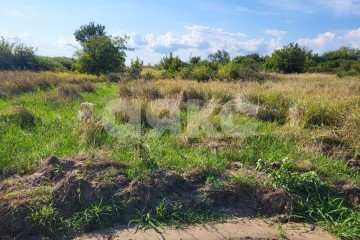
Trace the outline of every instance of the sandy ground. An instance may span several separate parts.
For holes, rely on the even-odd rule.
[[[337,239],[324,231],[311,225],[296,223],[289,223],[283,224],[275,223],[269,220],[259,219],[237,218],[221,223],[217,223],[202,225],[197,225],[179,229],[177,228],[161,228],[159,233],[152,229],[144,231],[121,226],[99,232],[86,235],[76,238],[78,240],[83,240],[87,239],[94,240],[114,239],[129,240],[201,240],[212,240],[225,239],[229,240],[248,239],[282,239],[301,240],[305,239],[318,240],[328,240]]]

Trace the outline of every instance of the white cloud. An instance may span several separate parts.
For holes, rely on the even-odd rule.
[[[190,33],[178,36],[171,32],[166,33],[162,35],[156,36],[153,34],[149,34],[142,36],[136,33],[130,35],[130,45],[141,49],[146,48],[156,53],[167,53],[185,50],[200,50],[203,52],[211,52],[224,49],[234,54],[242,54],[252,52],[263,52],[267,53],[280,46],[281,46],[281,38],[285,33],[284,31],[274,30],[267,30],[267,32],[271,37],[271,39],[259,38],[248,38],[243,32],[228,32],[222,29],[198,25],[185,26]]]
[[[299,44],[306,46],[314,50],[314,52],[321,53],[325,51],[333,50],[338,48],[342,46],[347,46],[355,48],[360,48],[360,28],[354,30],[337,32],[327,32],[320,34],[315,38],[303,38],[298,40]]]

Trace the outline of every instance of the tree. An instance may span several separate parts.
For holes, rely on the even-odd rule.
[[[297,43],[291,43],[279,50],[275,50],[270,58],[268,58],[265,64],[265,68],[268,70],[272,70],[277,72],[290,73],[300,73],[304,71],[306,66],[307,58],[311,57],[311,51],[309,51],[303,47],[302,47]]]
[[[125,59],[126,55],[124,51],[125,47],[125,40],[122,38],[114,38],[110,36],[97,36],[83,43],[83,49],[77,53],[78,60],[76,63],[76,68],[81,72],[89,73],[98,75],[99,74],[114,72],[119,72],[123,70],[125,66]]]
[[[125,45],[128,37],[114,37],[105,35],[105,27],[101,25],[92,22],[87,25],[81,26],[79,30],[76,30],[74,34],[77,41],[79,41],[82,47],[83,48],[76,53],[77,57],[77,60],[74,67],[81,72],[96,74],[100,74],[123,71],[125,67],[125,56],[126,58],[125,50],[129,50]]]
[[[129,73],[131,77],[136,79],[140,78],[142,69],[143,69],[143,61],[139,60],[139,58],[136,58],[136,60],[132,60],[131,63],[129,71]]]
[[[16,44],[9,41],[2,37],[1,36],[0,45],[0,70],[14,70],[18,69],[23,70],[38,70],[39,65],[39,61],[36,55],[35,56],[35,51],[32,47],[28,47],[23,44]]]
[[[95,22],[90,22],[90,23],[86,25],[82,25],[78,30],[76,30],[74,34],[75,36],[76,41],[81,42],[79,43],[84,43],[89,40],[90,40],[94,37],[105,36],[106,34],[105,30],[105,26],[98,24],[93,23]]]
[[[189,64],[194,65],[198,64],[199,62],[200,64],[201,58],[200,56],[193,56],[195,57],[191,57],[189,60]]]
[[[222,51],[218,50],[217,52],[209,54],[208,57],[209,61],[213,62],[214,63],[226,64],[226,63],[230,62],[230,55],[227,51],[223,50]]]
[[[165,70],[166,74],[170,75],[171,77],[175,77],[176,75],[180,73],[181,69],[185,66],[185,64],[178,56],[174,57],[173,57],[171,53],[170,56],[166,56],[160,60],[159,67]]]

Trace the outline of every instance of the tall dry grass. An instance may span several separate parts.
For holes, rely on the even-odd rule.
[[[102,77],[97,77],[92,75],[72,73],[68,72],[41,72],[19,71],[0,71],[0,96],[6,97],[18,95],[23,93],[34,92],[41,90],[48,90],[61,84],[76,84],[86,91],[92,91],[89,83],[103,81],[106,79]]]
[[[127,88],[127,95],[131,95],[132,90],[134,90],[133,96],[143,96],[146,88],[161,93],[160,95],[166,98],[175,98],[182,94],[189,98],[204,99],[219,98],[224,101],[230,100],[234,98],[244,98],[259,106],[259,118],[263,120],[273,120],[291,126],[290,131],[295,131],[295,128],[311,131],[320,129],[335,135],[348,143],[360,152],[360,82],[359,77],[353,77],[339,78],[334,75],[324,74],[274,74],[269,81],[263,83],[253,82],[226,82],[214,81],[203,83],[187,80],[162,80],[146,82],[142,81],[136,81],[130,82]]]

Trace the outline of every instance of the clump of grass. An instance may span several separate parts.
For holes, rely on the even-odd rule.
[[[84,108],[80,110],[79,116],[82,116],[79,123],[79,128],[78,130],[80,138],[82,142],[89,146],[97,147],[102,146],[106,142],[109,137],[109,135],[103,122],[96,114],[93,109],[87,107],[83,105],[85,107]]]
[[[291,217],[295,219],[316,223],[321,225],[327,230],[335,234],[343,239],[356,239],[360,234],[360,210],[358,206],[352,209],[345,206],[342,199],[330,190],[315,172],[311,171],[310,172],[302,173],[292,171],[290,162],[286,158],[278,169],[271,168],[266,170],[268,171],[270,180],[275,186],[285,188],[288,192],[292,194],[294,199],[296,199],[295,206]],[[258,168],[263,169],[265,165],[263,160],[258,160]]]
[[[2,121],[20,126],[23,129],[29,129],[35,127],[36,123],[36,117],[26,108],[20,105],[15,105],[6,113],[1,114],[0,117],[0,121]]]
[[[59,97],[61,99],[81,99],[82,97],[82,96],[79,89],[76,86],[72,85],[62,85],[58,87],[57,92],[57,97]]]
[[[257,115],[260,120],[267,121],[275,121],[284,124],[287,118],[288,110],[292,104],[292,100],[282,94],[278,93],[272,93],[262,92],[258,94],[252,94],[248,95],[248,99],[253,103],[259,105],[259,110]]]
[[[155,87],[150,87],[143,89],[143,90],[142,94],[144,98],[151,100],[153,100],[163,98],[163,96],[159,88]]]
[[[118,110],[120,111],[115,111],[114,114],[115,120],[116,122],[121,124],[128,123],[130,121],[130,117],[128,113]]]
[[[309,103],[308,105],[307,103],[304,119],[305,117],[305,127],[308,128],[316,126],[320,127],[324,126],[335,127],[339,127],[343,116],[340,110],[339,111],[339,106],[334,106],[324,105],[313,103]]]
[[[130,87],[124,84],[120,84],[118,88],[118,89],[120,96],[120,97],[125,98],[129,98],[133,96],[133,94],[130,88],[128,88]]]
[[[95,93],[96,89],[94,85],[94,84],[89,81],[79,81],[77,84],[78,87],[81,92],[91,93]]]

